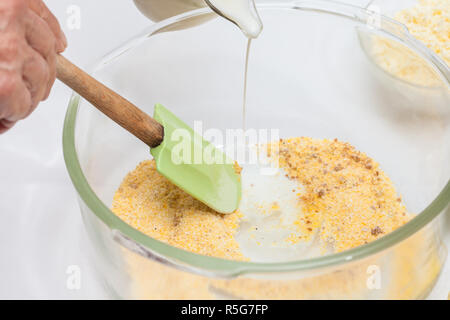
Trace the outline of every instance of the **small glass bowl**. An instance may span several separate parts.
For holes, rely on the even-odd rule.
[[[372,63],[373,75],[377,81],[381,94],[391,99],[394,108],[413,108],[424,116],[432,116],[436,114],[449,114],[448,101],[450,92],[446,86],[446,81],[441,75],[449,72],[449,67],[440,57],[409,33],[407,27],[394,19],[395,15],[403,9],[410,8],[417,4],[418,0],[401,0],[397,1],[373,0],[366,6],[372,15],[368,25],[374,28],[357,31],[362,49]],[[410,73],[409,77],[396,75],[386,67],[381,65],[385,63],[403,64],[402,69],[408,68]],[[397,95],[401,95],[405,103],[399,105],[395,100]],[[389,35],[379,33],[379,28],[389,30]],[[415,43],[415,49],[410,48],[410,43]],[[391,55],[391,62],[386,55]],[[383,19],[379,19],[380,15],[384,15]],[[429,61],[435,62],[430,65]]]

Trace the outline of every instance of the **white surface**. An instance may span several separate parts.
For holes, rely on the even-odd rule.
[[[107,298],[101,286],[97,281],[86,255],[89,244],[83,227],[75,193],[65,167],[62,154],[62,129],[64,116],[71,91],[57,82],[50,98],[44,103],[25,121],[19,123],[14,129],[0,137],[0,212],[2,220],[2,230],[0,234],[0,298],[76,299],[81,298]],[[134,8],[131,0],[112,1],[108,0],[46,0],[47,4],[60,20],[68,38],[69,48],[65,54],[70,59],[83,67],[92,63],[106,52],[115,47],[151,23]],[[448,264],[431,297],[445,299],[450,289],[450,268]],[[67,10],[71,4],[81,8],[81,30],[70,30],[67,26]],[[81,288],[77,290],[68,289],[66,284],[69,276],[66,271],[72,265],[79,266],[81,273]],[[450,236],[447,234],[447,246],[450,246]],[[352,0],[348,2],[356,3],[365,1]]]

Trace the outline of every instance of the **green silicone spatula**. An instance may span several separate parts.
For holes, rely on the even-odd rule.
[[[212,144],[205,140],[190,127],[168,110],[159,104],[155,106],[154,119],[149,116],[134,105],[84,72],[62,56],[57,56],[57,78],[74,90],[107,116],[148,145],[155,160],[158,172],[167,178],[173,183],[194,197],[220,213],[232,213],[238,208],[241,195],[241,183],[239,174],[235,170],[234,162]]]

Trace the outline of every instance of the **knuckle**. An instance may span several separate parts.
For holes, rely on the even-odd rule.
[[[9,98],[14,94],[18,87],[20,83],[20,80],[18,76],[13,73],[9,72],[1,72],[0,75],[0,99],[3,100]]]
[[[0,48],[0,58],[4,61],[11,61],[17,59],[20,53],[21,43],[20,37],[14,34],[12,35],[7,36],[3,39],[2,40],[2,44]]]
[[[24,12],[24,10],[26,7],[26,0],[1,0],[5,2],[4,3],[3,6],[2,6],[9,16],[16,16]]]

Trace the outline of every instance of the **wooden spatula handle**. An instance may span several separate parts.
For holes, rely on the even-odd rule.
[[[58,54],[57,61],[57,78],[75,91],[102,112],[118,124],[141,140],[149,146],[153,148],[161,144],[164,136],[164,130],[161,124],[160,124],[127,100],[96,80],[73,64],[69,60]]]

